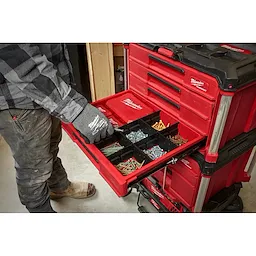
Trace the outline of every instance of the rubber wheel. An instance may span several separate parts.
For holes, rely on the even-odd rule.
[[[243,212],[243,202],[241,198],[242,197],[237,196],[237,197],[230,205],[225,208],[222,212],[230,213],[234,212],[232,213],[238,213]]]

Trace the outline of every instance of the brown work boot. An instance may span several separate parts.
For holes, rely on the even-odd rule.
[[[78,199],[82,199],[91,197],[96,193],[96,189],[94,185],[90,183],[84,182],[77,182],[75,183],[71,183],[67,189],[63,191],[59,192],[55,192],[51,191],[50,196],[51,199],[54,200],[59,199],[64,197],[68,197]]]

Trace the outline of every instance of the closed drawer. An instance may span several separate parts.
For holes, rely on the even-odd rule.
[[[175,99],[178,101],[181,95],[181,86],[177,83],[175,81],[171,81],[167,79],[167,78],[156,72],[151,70],[140,64],[134,61],[129,61],[129,73],[134,76],[140,79],[146,84],[155,88],[161,92],[165,93],[168,97]],[[131,82],[130,87],[134,86]]]
[[[215,78],[201,72],[197,70],[172,59],[150,50],[136,44],[130,44],[129,49],[129,59],[138,63],[153,71],[155,71],[163,76],[176,82],[181,85],[186,87],[196,93],[205,97],[210,100],[215,101],[219,93],[219,88],[217,80]]]
[[[161,108],[162,108],[174,115],[180,120],[194,129],[198,131],[202,134],[207,136],[209,129],[211,121],[211,119],[205,116],[201,115],[199,115],[183,104],[179,103],[181,102],[176,102],[168,98],[167,96],[160,93],[156,90],[152,88],[148,88],[148,99]]]
[[[167,96],[171,100],[178,102],[182,105],[194,112],[200,116],[204,119],[211,119],[212,114],[214,106],[214,102],[209,100],[206,98],[180,85],[174,81],[167,78],[145,67],[134,61],[129,61],[129,72],[132,76],[138,78],[136,79],[132,78],[133,81],[130,82],[130,88],[133,88],[134,84],[133,80],[141,79],[142,81],[140,87],[136,87],[141,93],[145,94],[147,93],[146,89],[146,85],[156,91],[161,93]]]

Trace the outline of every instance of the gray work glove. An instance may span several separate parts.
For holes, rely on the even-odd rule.
[[[114,129],[112,125],[105,115],[101,112],[95,107],[88,103],[84,109],[79,115],[73,122],[74,127],[86,138],[86,142],[92,144],[101,140],[114,133]]]

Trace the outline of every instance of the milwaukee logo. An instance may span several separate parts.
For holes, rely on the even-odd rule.
[[[205,83],[199,80],[197,80],[193,78],[191,78],[191,85],[192,85],[201,90],[205,92],[208,90],[204,87],[205,85]]]
[[[128,99],[123,100],[122,103],[123,103],[128,106],[134,109],[138,110],[142,110],[143,108],[139,105],[135,104],[132,100],[128,98]]]
[[[96,134],[103,129],[108,126],[108,125],[107,121],[99,117],[99,115],[97,115],[91,123],[90,122],[88,126],[91,130],[93,136],[94,135]]]
[[[221,45],[222,47],[236,52],[241,52],[241,53],[245,52],[245,50],[237,48],[234,48],[228,45]]]

